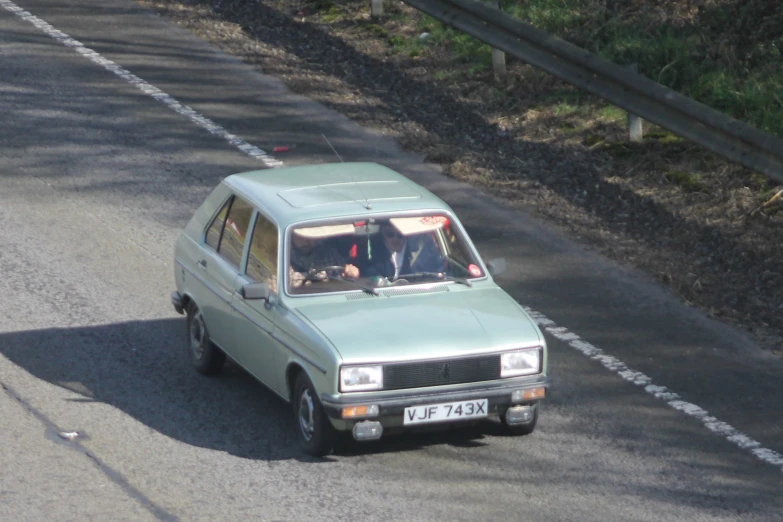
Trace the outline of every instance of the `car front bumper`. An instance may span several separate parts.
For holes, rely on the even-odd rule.
[[[525,401],[512,401],[512,393],[516,391],[542,387],[548,390],[552,382],[548,376],[535,376],[522,379],[511,379],[507,381],[488,383],[484,382],[464,385],[444,391],[428,391],[404,392],[380,395],[372,393],[332,395],[322,394],[320,398],[325,411],[335,428],[341,431],[349,431],[358,423],[368,421],[378,421],[384,429],[394,430],[408,428],[403,419],[405,409],[411,407],[475,400],[487,399],[487,417],[503,416],[510,407],[520,405],[533,405],[539,400]],[[378,415],[347,419],[342,416],[343,408],[362,405],[378,405]],[[443,422],[445,423],[466,422],[461,420]],[[470,420],[481,420],[472,417]],[[419,427],[415,425],[409,428]]]

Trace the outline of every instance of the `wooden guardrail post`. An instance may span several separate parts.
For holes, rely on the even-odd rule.
[[[643,142],[644,137],[643,124],[643,119],[637,115],[628,112],[629,141],[638,143]],[[635,73],[638,73],[638,64],[633,63],[627,67]]]
[[[506,74],[506,59],[505,52],[495,48],[492,48],[492,63],[494,76],[499,79],[504,77]],[[498,9],[502,12],[502,3],[498,0],[497,5]]]
[[[383,0],[371,0],[371,17],[376,18],[383,16]]]
[[[506,72],[506,67],[505,52],[492,48],[492,59],[493,71],[496,78],[501,78],[505,76]]]

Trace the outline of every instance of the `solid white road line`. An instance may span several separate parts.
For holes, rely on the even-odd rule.
[[[80,42],[76,40],[8,0],[0,0],[0,5],[7,10],[30,23],[65,46],[73,48],[77,52],[97,64],[125,80],[156,100],[162,103],[174,111],[186,117],[212,134],[223,139],[243,152],[259,160],[268,168],[282,167],[284,163],[269,155],[261,149],[248,143],[184,104],[108,59],[102,56],[93,50],[86,47]]]
[[[707,429],[725,438],[742,449],[750,452],[762,461],[780,468],[783,472],[783,455],[761,446],[761,444],[728,424],[708,415],[707,411],[696,405],[682,400],[679,395],[662,386],[654,385],[650,378],[642,373],[629,368],[621,361],[582,339],[577,335],[560,326],[542,314],[526,307],[524,308],[543,329],[589,358],[597,361],[620,377],[641,387],[648,393],[664,401],[671,407],[701,421]],[[0,0],[0,5],[65,45],[72,48],[95,63],[114,73],[178,113],[186,117],[211,133],[224,139],[245,153],[258,159],[269,168],[282,167],[283,163],[267,154],[262,150],[244,141],[177,100],[78,42],[39,18],[24,10],[9,0]]]

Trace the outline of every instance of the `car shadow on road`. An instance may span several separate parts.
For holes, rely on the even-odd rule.
[[[286,403],[233,364],[227,365],[223,374],[213,378],[202,377],[190,367],[184,354],[185,321],[180,318],[75,327],[0,333],[0,353],[34,377],[73,392],[63,399],[72,406],[95,401],[107,404],[163,435],[192,446],[228,453],[241,458],[269,462],[293,460],[309,464],[337,464],[346,459],[361,466],[363,456],[375,455],[370,461],[383,467],[389,481],[410,479],[410,459],[402,458],[402,453],[431,449],[433,462],[456,459],[461,464],[444,477],[437,465],[416,471],[424,480],[457,483],[502,483],[505,496],[516,494],[506,487],[509,474],[516,476],[518,462],[524,462],[524,470],[550,486],[569,482],[599,494],[621,491],[627,494],[627,480],[639,488],[634,494],[668,503],[698,504],[722,509],[735,502],[746,513],[777,496],[773,480],[759,489],[757,467],[748,465],[746,456],[735,452],[721,457],[710,456],[726,444],[718,438],[711,439],[717,446],[700,447],[705,440],[690,431],[703,429],[695,426],[684,428],[676,417],[656,409],[661,429],[653,431],[633,420],[616,426],[611,422],[618,414],[607,400],[595,400],[592,391],[606,388],[610,376],[577,373],[572,387],[592,388],[569,396],[567,408],[556,399],[538,433],[518,444],[509,437],[504,443],[502,426],[494,421],[460,429],[396,435],[374,443],[341,443],[336,456],[315,459],[302,453],[294,438],[293,415]],[[621,460],[621,474],[610,467],[619,461],[605,459],[599,448],[620,448],[620,457],[647,462],[657,447],[671,454],[655,461],[663,470],[690,477],[701,472],[714,491],[694,492],[677,490],[677,483],[646,485],[645,474]],[[574,418],[571,402],[579,402],[592,413]],[[574,473],[575,466],[599,466],[584,476]],[[732,485],[719,483],[726,473],[732,473]],[[102,434],[94,426],[86,435],[94,439]],[[643,402],[651,400],[638,393],[633,400]],[[15,389],[24,399],[24,389]],[[438,448],[457,449],[444,452]]]
[[[64,400],[71,402],[102,402],[114,407],[160,433],[190,445],[221,451],[243,458],[271,461],[291,459],[316,463],[332,460],[308,457],[299,447],[294,437],[295,426],[289,405],[230,360],[220,376],[203,377],[190,367],[185,352],[185,319],[163,319],[81,327],[23,331],[0,334],[0,353],[37,378],[81,395]],[[399,435],[374,443],[341,442],[337,455],[356,455],[417,450],[430,445],[447,444],[465,448],[483,446],[482,438],[495,430],[491,422],[474,428]]]

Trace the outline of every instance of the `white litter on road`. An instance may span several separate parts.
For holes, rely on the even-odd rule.
[[[552,335],[588,357],[599,362],[605,367],[627,381],[637,385],[653,396],[664,401],[671,407],[701,421],[708,430],[722,436],[740,448],[751,453],[761,460],[778,467],[783,471],[783,455],[769,449],[762,448],[760,443],[740,432],[730,425],[711,416],[701,407],[682,400],[679,395],[662,386],[654,385],[649,377],[640,372],[630,369],[621,361],[582,339],[576,334],[556,325],[553,321],[541,314],[526,307],[527,311],[539,325]],[[262,150],[244,141],[177,100],[89,48],[8,0],[0,0],[0,6],[30,23],[62,44],[72,48],[92,61],[131,83],[144,92],[213,134],[222,138],[243,152],[260,160],[265,166],[272,168],[284,166],[282,162],[270,156]]]

